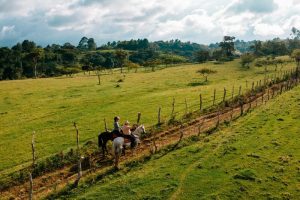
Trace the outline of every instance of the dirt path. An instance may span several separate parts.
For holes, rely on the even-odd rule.
[[[187,125],[174,127],[168,130],[155,134],[155,142],[158,149],[168,145],[176,144],[179,140],[181,134],[183,134],[183,138],[187,138],[191,136],[201,134],[215,127],[218,123],[222,123],[226,121],[230,121],[241,116],[241,107],[236,104],[233,108],[227,107],[217,112],[210,113],[199,117],[187,123]],[[34,198],[39,199],[48,195],[53,192],[58,191],[63,188],[69,183],[73,183],[76,177],[76,174],[70,172],[70,165],[60,170],[38,177],[34,179]],[[252,109],[264,104],[268,101],[281,93],[277,84],[277,90],[273,93],[270,88],[264,93],[257,94],[248,99],[248,103],[243,105],[243,112],[245,113]],[[0,193],[0,197],[4,199],[14,198],[15,199],[28,199],[28,193],[29,183],[25,183],[21,185],[12,187],[7,190]],[[135,154],[127,153],[126,157],[122,157],[120,161],[122,163],[134,160],[146,155],[150,154],[150,149],[153,149],[153,137],[144,140],[137,150]],[[87,176],[92,173],[103,173],[112,167],[112,159],[106,159],[94,158],[101,167],[93,170],[94,171],[88,170],[83,172],[83,177]],[[190,165],[180,179],[183,182],[188,171],[194,165]],[[174,194],[174,199],[180,192],[180,186]],[[199,126],[201,130],[199,134]]]

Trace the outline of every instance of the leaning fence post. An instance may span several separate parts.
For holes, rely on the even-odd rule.
[[[80,150],[79,145],[79,132],[75,121],[73,124],[76,130],[76,137],[77,151],[78,167],[78,172],[77,177],[74,183],[75,187],[77,187],[82,175],[81,160]]]
[[[141,112],[138,112],[137,120],[137,124],[141,123],[140,122],[141,116]]]
[[[213,107],[215,104],[216,93],[216,89],[214,89],[213,102]]]

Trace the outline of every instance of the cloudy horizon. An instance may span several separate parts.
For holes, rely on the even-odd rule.
[[[76,45],[83,36],[94,38],[98,46],[110,41],[125,40],[143,38],[147,38],[151,41],[177,39],[205,44],[221,41],[224,35],[231,35],[243,41],[272,39],[276,37],[285,38],[289,37],[292,27],[300,28],[300,0],[217,0],[213,1],[197,0],[176,1],[172,0],[129,0],[125,2],[121,0],[27,0],[20,1],[14,0],[0,0],[0,46],[11,46],[26,39],[32,40],[43,46],[54,43],[61,44],[68,42]]]

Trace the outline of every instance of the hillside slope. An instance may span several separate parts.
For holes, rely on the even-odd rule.
[[[128,167],[113,175],[107,177],[91,187],[75,191],[69,196],[61,196],[62,199],[164,199],[279,199],[300,199],[300,141],[299,137],[300,129],[300,86],[278,97],[273,100],[234,122],[229,126],[209,136],[204,140],[162,156],[158,155],[151,158],[147,164]]]
[[[151,73],[145,72],[105,75],[101,77],[102,85],[97,85],[98,81],[96,75],[84,76],[79,74],[71,79],[62,77],[32,80],[4,81],[0,83],[0,158],[0,175],[15,171],[29,165],[31,161],[31,144],[32,132],[35,131],[36,150],[38,159],[44,159],[49,156],[67,150],[75,145],[75,131],[73,125],[74,120],[78,125],[81,145],[89,140],[96,140],[99,131],[104,131],[103,119],[106,118],[108,128],[112,128],[113,116],[120,115],[122,124],[125,120],[136,123],[138,111],[142,113],[141,122],[148,127],[156,123],[158,107],[162,106],[162,120],[169,120],[171,112],[173,96],[176,100],[175,105],[176,117],[181,117],[185,112],[185,98],[190,112],[199,109],[199,93],[203,94],[203,108],[212,104],[213,92],[216,88],[216,102],[222,100],[224,87],[227,87],[227,99],[231,96],[231,88],[235,85],[235,95],[237,94],[239,85],[242,85],[242,92],[246,91],[246,82],[249,90],[251,83],[264,79],[264,68],[254,67],[248,70],[242,69],[238,60],[220,65],[215,65],[211,63],[188,65],[173,67]],[[195,71],[205,67],[218,72],[209,76],[209,83],[203,84],[203,77]],[[273,69],[271,65],[267,74],[270,77],[282,73]],[[294,68],[294,63],[288,63],[283,70]]]

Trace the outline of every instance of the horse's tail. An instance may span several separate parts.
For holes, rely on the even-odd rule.
[[[99,134],[98,137],[98,147],[102,147],[103,143],[103,140],[101,134]]]

